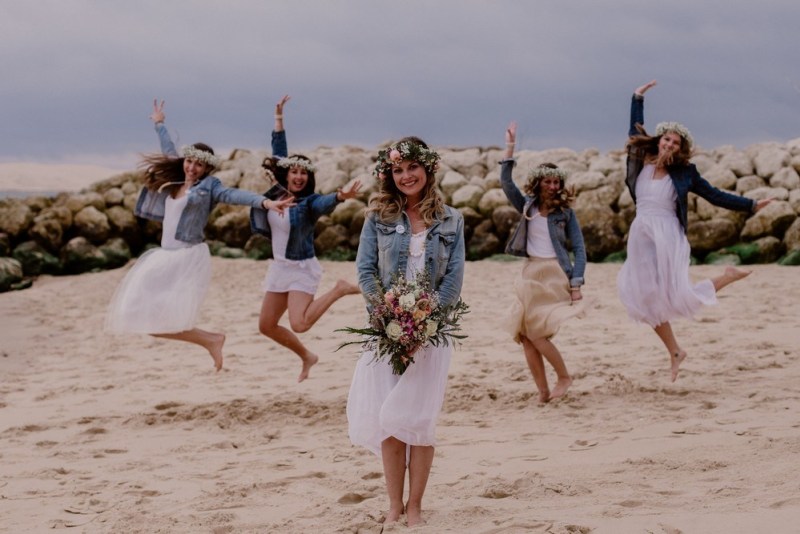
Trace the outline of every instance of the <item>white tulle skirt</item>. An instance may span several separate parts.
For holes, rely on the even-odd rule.
[[[285,293],[291,291],[300,291],[308,294],[315,295],[323,274],[322,266],[316,256],[305,260],[296,261],[284,259],[274,259],[270,266],[262,284],[262,290],[266,292]]]
[[[105,323],[106,331],[118,333],[145,333],[149,334],[182,332],[193,328],[210,282],[211,266],[209,248],[204,242],[190,247],[173,249],[155,248],[148,251],[139,258],[118,286],[109,306]]]
[[[381,457],[381,442],[392,436],[409,445],[422,446],[435,446],[435,426],[443,403],[452,351],[452,346],[423,347],[415,357],[415,362],[409,366],[403,375],[394,375],[388,360],[374,361],[374,351],[365,351],[357,363],[347,402],[347,413],[350,440],[354,444],[364,447]]]
[[[627,258],[618,275],[618,294],[631,319],[654,327],[679,317],[694,318],[695,313],[705,305],[715,305],[717,301],[713,283],[707,279],[695,284],[690,279],[689,273],[690,257],[690,246],[676,215],[641,215],[637,214],[630,229],[627,247]]]

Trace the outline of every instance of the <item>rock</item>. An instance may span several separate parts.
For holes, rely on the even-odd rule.
[[[38,243],[51,252],[55,252],[59,250],[63,243],[64,229],[57,219],[47,216],[42,217],[40,213],[34,221],[32,225],[28,230],[28,235]]]
[[[500,189],[492,189],[485,192],[478,203],[478,209],[481,214],[489,218],[498,207],[510,206],[509,202],[504,192]]]
[[[599,261],[610,253],[618,251],[624,248],[622,236],[617,232],[617,216],[609,206],[580,206],[576,204],[574,209],[583,233],[587,256],[590,261]]]
[[[238,182],[237,187],[239,189],[261,194],[267,191],[272,186],[271,182],[267,179],[265,170],[261,167],[259,162],[259,166],[248,169],[243,172]]]
[[[752,160],[745,153],[737,151],[731,151],[723,156],[718,163],[719,166],[731,170],[736,176],[741,177],[754,174],[754,170]]]
[[[234,247],[223,246],[215,249],[215,255],[219,257],[231,259],[241,259],[247,257],[243,249]]]
[[[800,190],[794,190],[789,193],[789,198],[788,200],[793,209],[800,215]]]
[[[790,157],[789,153],[785,148],[777,146],[773,146],[759,150],[753,160],[755,168],[755,173],[762,178],[769,178],[776,173],[782,168],[789,165],[790,161]]]
[[[746,192],[743,196],[755,200],[761,200],[771,198],[778,200],[788,200],[789,196],[788,190],[781,188],[761,187],[763,188],[757,188]]]
[[[326,228],[315,238],[314,243],[317,253],[321,255],[328,253],[339,247],[346,247],[349,241],[349,234],[347,228],[340,224],[335,224]]]
[[[606,176],[602,173],[589,171],[590,172],[580,172],[570,175],[566,181],[566,186],[575,189],[575,193],[579,195],[583,191],[596,189],[608,183]]]
[[[11,242],[8,234],[4,233],[0,233],[0,257],[8,256],[11,250]]]
[[[87,192],[66,197],[63,203],[64,206],[71,211],[71,213],[76,214],[87,207],[92,206],[98,211],[104,210],[106,206],[104,198],[100,193],[94,192]]]
[[[750,191],[758,188],[767,187],[766,182],[761,178],[755,175],[750,175],[739,178],[736,183],[736,193],[742,195]]]
[[[716,188],[724,190],[731,190],[735,189],[737,181],[736,176],[731,170],[720,165],[716,165],[703,174],[703,177]]]
[[[119,237],[115,237],[108,240],[106,243],[99,247],[100,252],[104,255],[105,261],[105,268],[117,268],[126,265],[132,257],[130,248],[125,240]]]
[[[485,258],[502,251],[503,245],[493,231],[493,224],[491,220],[483,220],[475,229],[466,251],[466,256],[468,260],[477,260]]]
[[[62,269],[60,261],[43,247],[35,241],[25,241],[17,246],[14,250],[12,255],[22,266],[24,274],[28,276],[37,276],[41,274],[59,274]]]
[[[790,266],[796,266],[800,265],[800,249],[795,249],[786,254],[786,255],[778,261],[779,265]]]
[[[495,168],[486,175],[483,180],[483,186],[485,190],[501,188],[500,172],[500,168]]]
[[[265,237],[259,234],[253,234],[244,246],[244,250],[246,257],[256,260],[265,260],[271,258],[273,254],[272,250],[271,241]]]
[[[800,177],[793,167],[784,167],[771,176],[769,183],[770,187],[775,188],[783,188],[791,191],[800,188]]]
[[[607,185],[601,186],[592,190],[585,190],[576,197],[573,208],[578,209],[585,209],[600,206],[615,206],[615,202],[620,196],[622,192],[623,184],[617,182]]]
[[[620,163],[615,159],[609,156],[598,156],[590,161],[588,169],[589,172],[598,172],[607,175],[620,169]]]
[[[611,253],[601,260],[602,263],[623,263],[627,258],[627,251],[625,250],[615,252]]]
[[[748,219],[741,233],[741,237],[746,240],[759,238],[770,235],[778,236],[782,237],[786,229],[797,219],[798,215],[787,201],[774,201],[760,210],[754,215]]]
[[[444,150],[440,153],[442,157],[442,163],[457,172],[465,176],[482,176],[486,174],[487,170],[486,164],[482,160],[479,148],[468,148],[461,150]]]
[[[106,241],[110,235],[111,229],[109,221],[105,214],[92,205],[85,207],[76,213],[73,220],[73,225],[78,235],[85,237],[94,243],[101,243]]]
[[[121,188],[111,188],[103,193],[103,199],[106,206],[114,206],[121,205],[125,197],[125,195]]]
[[[25,203],[18,199],[5,199],[0,202],[0,232],[8,234],[12,241],[24,235],[34,218],[34,212]]]
[[[454,208],[468,207],[477,209],[484,192],[480,187],[473,185],[464,185],[453,193],[451,203]]]
[[[101,269],[105,266],[106,258],[102,252],[84,237],[80,236],[72,239],[61,249],[61,261],[64,268],[64,272],[74,274],[86,272],[96,269]]]
[[[440,183],[440,188],[447,198],[451,198],[454,192],[463,186],[467,185],[468,181],[465,176],[458,172],[450,170],[445,173]]]
[[[706,153],[701,152],[697,152],[691,159],[691,163],[695,165],[699,173],[703,175],[715,166],[716,166],[717,162],[715,158]]]
[[[703,254],[727,246],[734,244],[739,238],[739,233],[735,224],[729,219],[719,218],[716,218],[705,221],[700,221],[689,224],[687,236],[693,253]]]
[[[120,206],[112,206],[105,212],[113,235],[122,237],[130,246],[137,250],[141,247],[142,241],[142,234],[137,220],[132,212]]]
[[[13,258],[5,257],[0,257],[0,292],[8,291],[15,284],[17,284],[23,280],[23,268],[19,261]]]
[[[786,249],[790,251],[800,249],[800,218],[796,218],[786,230],[783,237],[783,243]]]
[[[756,258],[756,263],[772,263],[777,261],[784,253],[785,247],[782,241],[774,236],[766,236],[753,242],[758,248],[758,254]]]
[[[711,252],[704,258],[704,263],[710,265],[741,265],[741,260],[738,255],[732,253],[728,254],[717,252]]]
[[[697,197],[694,211],[700,220],[708,220],[716,218],[722,218],[731,220],[736,225],[737,231],[740,231],[750,213],[731,210],[716,206],[701,197]]]
[[[209,226],[209,235],[216,239],[221,240],[229,246],[237,248],[243,247],[251,235],[249,213],[249,208],[241,206],[237,206],[238,209],[232,210],[225,214],[215,219]]]
[[[800,154],[796,154],[791,157],[790,165],[796,172],[800,173]]]
[[[511,233],[511,231],[521,219],[521,215],[516,209],[509,205],[497,207],[491,214],[491,218],[495,232],[498,238],[502,243],[506,243]]]
[[[469,242],[473,234],[475,229],[484,219],[474,208],[464,207],[458,210],[464,219],[465,242]]]
[[[334,224],[340,224],[346,227],[349,227],[351,222],[358,212],[364,212],[366,208],[366,204],[360,200],[353,198],[355,199],[348,199],[338,205],[331,214],[331,218]]]
[[[230,168],[223,170],[218,170],[214,172],[214,176],[220,180],[225,187],[233,188],[237,187],[242,176],[242,171],[237,168]]]

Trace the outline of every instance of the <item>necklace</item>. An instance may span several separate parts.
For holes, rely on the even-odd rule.
[[[412,234],[412,238],[409,244],[409,252],[410,256],[417,258],[423,255],[425,251],[426,243],[425,235],[425,231],[418,234]],[[419,244],[415,247],[415,243]],[[421,235],[421,238],[417,237]]]

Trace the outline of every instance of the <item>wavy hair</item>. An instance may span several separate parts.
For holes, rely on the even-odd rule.
[[[164,188],[168,189],[171,195],[177,189],[185,183],[185,177],[183,166],[185,158],[181,157],[170,156],[162,154],[149,154],[143,156],[141,161],[138,166],[144,172],[145,176],[144,180],[146,188],[152,191],[158,191]],[[204,143],[195,143],[191,146],[197,149],[214,154],[213,149],[208,145]],[[201,179],[209,175],[215,168],[206,162],[206,172]]]
[[[278,165],[279,159],[274,157],[268,157],[263,160],[262,167],[271,173],[282,187],[288,191],[288,174],[291,168]],[[293,195],[299,199],[313,194],[316,188],[315,175],[314,171],[306,170],[308,178],[305,187],[299,192]],[[311,159],[306,156],[299,154],[294,154],[288,157],[307,161],[311,164]]]
[[[681,145],[678,151],[669,158],[662,162],[658,162],[658,146],[662,136],[649,136],[642,125],[637,123],[635,126],[639,133],[629,137],[625,148],[631,148],[643,152],[644,160],[648,163],[653,163],[662,164],[666,167],[684,167],[688,165],[692,155],[692,150],[691,143],[687,139],[680,135]]]
[[[575,197],[574,188],[567,188],[565,185],[565,177],[566,173],[555,164],[547,162],[540,165],[530,172],[528,180],[523,189],[525,194],[534,198],[534,204],[538,206],[541,198],[541,180],[547,176],[555,176],[559,178],[559,189],[552,199],[551,198],[545,208],[564,209],[570,207]],[[549,169],[558,172],[548,172]]]

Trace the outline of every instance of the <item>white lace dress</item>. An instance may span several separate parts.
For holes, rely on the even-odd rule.
[[[636,215],[629,232],[627,247],[627,258],[618,276],[618,294],[631,319],[654,327],[679,317],[690,318],[703,306],[716,304],[717,300],[713,283],[707,279],[695,284],[690,279],[689,273],[690,257],[690,245],[675,212],[676,192],[669,176],[659,179],[654,179],[655,166],[646,164],[636,181]]]
[[[394,375],[388,360],[374,361],[374,351],[364,351],[357,363],[347,402],[347,415],[351,442],[366,448],[381,457],[381,442],[392,436],[409,445],[422,446],[435,445],[435,426],[443,403],[452,351],[452,346],[425,346],[416,353],[414,361],[402,375]],[[406,277],[411,277],[424,268],[424,248],[426,240],[426,231],[411,236],[409,259],[406,272]]]
[[[109,305],[104,328],[109,332],[124,333],[176,333],[193,329],[211,279],[211,266],[209,249],[205,243],[193,244],[175,239],[175,232],[189,195],[176,199],[167,196],[162,231],[161,247],[152,249],[143,254],[130,269],[116,290]]]

